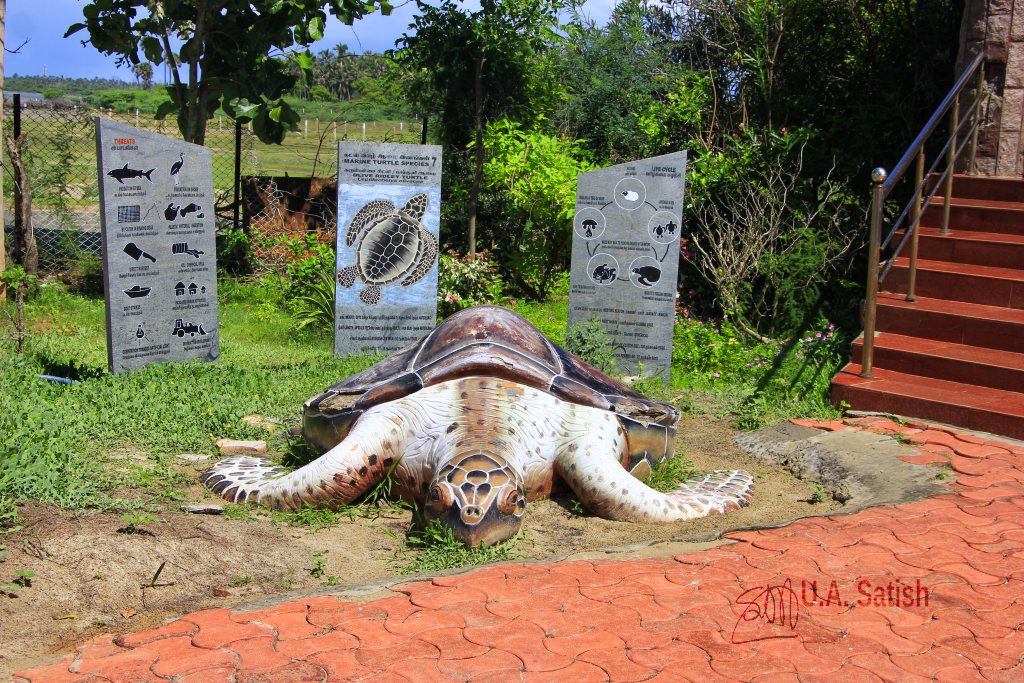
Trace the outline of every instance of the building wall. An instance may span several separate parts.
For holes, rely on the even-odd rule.
[[[982,175],[1013,176],[1024,176],[1024,84],[1024,0],[966,0],[961,34],[958,72],[980,52],[985,52],[986,79],[991,96],[979,136],[975,170]]]

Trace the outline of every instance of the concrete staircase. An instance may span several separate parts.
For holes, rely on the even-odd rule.
[[[1024,179],[955,176],[948,235],[941,235],[942,197],[937,197],[922,217],[915,303],[905,301],[909,259],[900,257],[879,292],[873,378],[859,378],[863,335],[853,343],[852,360],[832,381],[832,401],[837,405],[844,402],[853,408],[927,419],[1024,440]]]

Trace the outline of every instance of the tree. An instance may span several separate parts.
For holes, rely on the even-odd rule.
[[[383,0],[160,0],[92,0],[83,7],[84,22],[74,24],[67,30],[66,37],[86,29],[89,43],[105,55],[116,55],[117,65],[138,65],[144,59],[157,66],[167,61],[175,82],[167,87],[170,101],[157,110],[158,117],[175,114],[185,140],[202,145],[207,123],[219,106],[237,120],[252,121],[255,133],[265,142],[282,142],[285,132],[296,128],[300,116],[281,98],[294,87],[298,78],[284,57],[290,54],[302,78],[308,79],[313,58],[307,50],[294,54],[287,52],[295,46],[305,47],[322,38],[327,15],[324,8],[347,24],[379,7],[384,14],[390,13],[391,5]],[[172,39],[184,41],[177,54],[172,48]],[[187,67],[186,81],[179,75],[179,64]]]
[[[419,12],[413,23],[414,33],[399,38],[400,48],[394,55],[395,61],[414,76],[408,81],[410,101],[424,113],[438,113],[441,141],[447,146],[446,159],[451,163],[452,153],[473,146],[473,167],[467,201],[467,238],[469,255],[475,254],[477,209],[483,177],[484,151],[483,137],[487,121],[503,116],[518,118],[518,113],[540,111],[547,96],[542,88],[536,88],[539,54],[553,39],[559,0],[482,0],[479,11],[467,12],[452,0],[444,0],[437,8],[417,0]]]
[[[602,28],[577,16],[567,27],[567,39],[557,67],[559,82],[563,84],[568,94],[564,105],[552,119],[571,137],[585,139],[598,160],[613,164],[682,149],[699,128],[702,115],[711,110],[706,94],[707,87],[700,75],[673,63],[668,43],[647,30],[650,8],[639,0],[622,0],[616,7],[606,26]]]
[[[137,81],[142,85],[143,89],[147,90],[152,88],[154,71],[152,65],[146,61],[132,66],[131,70]]]

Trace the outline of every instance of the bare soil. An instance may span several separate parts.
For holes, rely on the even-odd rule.
[[[197,609],[228,607],[319,592],[366,594],[414,577],[398,574],[411,515],[408,511],[384,510],[377,518],[361,518],[316,532],[272,522],[266,515],[247,520],[182,513],[177,502],[168,502],[142,527],[143,533],[126,533],[121,513],[81,513],[40,505],[22,506],[23,529],[0,539],[7,547],[8,559],[0,564],[0,584],[11,579],[20,568],[33,571],[32,586],[18,591],[16,597],[0,597],[0,677],[28,667],[51,662],[80,642],[101,633],[142,630]],[[778,465],[766,465],[747,456],[732,442],[737,433],[722,422],[705,417],[684,419],[678,431],[679,450],[701,470],[744,468],[757,474],[753,503],[743,510],[684,523],[653,525],[614,522],[579,513],[571,499],[553,499],[531,504],[526,517],[527,532],[516,548],[519,560],[650,555],[683,552],[703,546],[730,530],[778,525],[795,518],[834,513],[842,507],[833,501],[813,503],[813,489]],[[197,483],[186,491],[188,503],[219,502]],[[205,465],[183,462],[182,469],[195,476]],[[317,572],[314,554],[323,553],[324,565]]]

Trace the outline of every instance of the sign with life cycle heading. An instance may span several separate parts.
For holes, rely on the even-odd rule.
[[[437,304],[437,264],[440,211],[441,146],[358,142],[339,142],[338,209],[335,327],[335,352],[338,357],[354,353],[398,350],[429,333],[436,326]]]
[[[134,369],[156,362],[200,360],[213,361],[219,358],[214,202],[211,150],[97,116],[95,123],[100,194],[109,366],[112,372]]]
[[[642,366],[645,374],[660,375],[667,383],[670,373],[687,153],[683,151],[583,173],[578,179],[571,264],[569,326],[588,322],[596,318],[614,341],[618,370],[630,373],[638,372]]]

